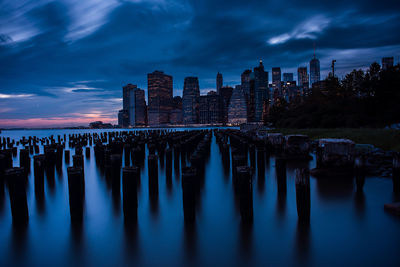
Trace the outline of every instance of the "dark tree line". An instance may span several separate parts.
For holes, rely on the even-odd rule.
[[[324,82],[323,89],[319,88],[312,89],[309,95],[303,99],[289,103],[283,100],[279,101],[271,107],[266,121],[277,127],[294,128],[326,128],[349,127],[382,127],[396,123],[400,123],[400,65],[395,66],[386,70],[381,70],[379,63],[373,63],[365,72],[362,70],[354,70],[347,74],[341,81],[336,77],[329,76]]]

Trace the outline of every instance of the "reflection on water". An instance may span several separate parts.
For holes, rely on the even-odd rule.
[[[311,213],[310,223],[298,223],[296,206],[295,173],[296,168],[313,168],[316,161],[281,161],[265,151],[249,146],[247,162],[252,166],[250,191],[238,191],[235,187],[235,180],[232,175],[233,152],[231,144],[218,146],[214,135],[211,142],[210,155],[197,165],[204,170],[200,176],[198,189],[195,193],[195,221],[190,223],[184,223],[182,176],[182,167],[190,163],[189,155],[182,152],[178,145],[162,155],[157,144],[154,152],[156,156],[157,168],[149,168],[148,158],[149,154],[148,146],[144,146],[144,161],[139,162],[133,153],[128,157],[124,152],[130,150],[125,146],[121,161],[114,162],[120,166],[128,166],[135,162],[140,166],[140,175],[137,181],[137,217],[133,220],[124,220],[122,176],[114,173],[111,165],[97,165],[93,149],[90,156],[84,158],[85,194],[82,220],[71,220],[67,167],[72,166],[72,162],[47,169],[42,183],[33,178],[33,159],[26,189],[30,217],[27,225],[16,225],[12,223],[9,194],[4,182],[0,184],[0,265],[40,265],[47,262],[53,265],[87,264],[92,265],[165,265],[169,266],[194,265],[227,265],[231,266],[252,265],[325,265],[328,259],[337,265],[363,264],[374,265],[399,265],[397,244],[400,239],[400,220],[384,212],[383,204],[400,200],[400,196],[392,194],[392,183],[390,179],[366,178],[363,190],[356,190],[353,179],[317,179],[312,176],[310,181]],[[92,132],[96,130],[40,130],[36,131],[4,131],[3,135],[19,138],[35,134],[39,138],[52,135]],[[72,158],[76,151],[66,143],[66,149],[70,150]],[[19,166],[19,155],[13,158],[14,166]]]
[[[300,220],[297,224],[296,233],[296,251],[297,257],[300,263],[303,264],[307,263],[308,260],[311,254],[310,250],[311,236],[311,228],[310,223],[306,222],[300,222]]]

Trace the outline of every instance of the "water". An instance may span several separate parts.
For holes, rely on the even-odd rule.
[[[366,178],[363,194],[356,193],[354,181],[317,180],[311,176],[311,224],[307,227],[297,223],[294,176],[295,167],[315,167],[315,161],[305,162],[289,162],[287,168],[287,195],[278,194],[275,173],[275,157],[267,159],[264,178],[255,175],[253,181],[253,199],[254,221],[251,226],[242,225],[238,208],[234,195],[231,176],[224,173],[220,152],[213,136],[210,157],[206,164],[206,175],[194,226],[185,226],[183,219],[182,192],[180,176],[173,171],[172,186],[167,186],[164,169],[159,165],[159,193],[156,209],[151,209],[148,189],[147,164],[142,169],[138,198],[138,224],[125,226],[123,221],[122,200],[114,202],[110,191],[95,164],[93,147],[90,160],[85,158],[85,174],[86,190],[84,222],[81,229],[71,227],[69,211],[68,186],[66,169],[68,165],[63,165],[62,172],[56,175],[54,184],[46,182],[44,206],[39,205],[35,198],[33,178],[31,173],[27,192],[30,220],[26,229],[13,228],[8,194],[7,190],[0,204],[0,266],[30,265],[71,265],[75,264],[109,266],[130,264],[137,265],[188,266],[221,265],[237,266],[248,265],[262,266],[269,265],[390,265],[399,266],[398,247],[400,239],[400,219],[384,212],[383,205],[394,201],[391,179],[374,177]],[[92,132],[97,130],[35,130],[31,131],[3,131],[2,136],[18,139],[24,136],[34,135],[41,137],[61,134]],[[18,157],[14,159],[14,166],[19,166]]]

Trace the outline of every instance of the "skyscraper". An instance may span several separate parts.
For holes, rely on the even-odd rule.
[[[144,90],[138,89],[136,85],[129,84],[123,87],[123,109],[119,112],[119,117],[123,118],[120,125],[124,127],[132,126],[132,127],[145,125],[145,118],[146,114],[145,113],[146,105],[144,97]]]
[[[321,81],[320,80],[320,63],[319,59],[316,58],[314,53],[314,57],[310,62],[310,84],[312,87],[313,83]]]
[[[254,85],[255,99],[255,112],[254,121],[259,122],[261,122],[263,117],[263,110],[264,102],[268,100],[269,91],[268,88],[268,72],[264,71],[264,67],[261,59],[260,62],[259,66],[254,68]]]
[[[222,121],[225,125],[228,121],[228,109],[230,102],[233,90],[233,88],[228,86],[223,86],[225,87],[221,87],[220,91],[221,105],[221,113]]]
[[[142,126],[146,125],[146,109],[145,94],[144,90],[137,88],[134,92],[135,99],[134,100],[134,111],[135,115],[134,120],[134,124],[130,124],[133,126]]]
[[[220,94],[220,90],[223,85],[223,78],[222,74],[218,72],[217,74],[216,81],[216,86],[217,94]]]
[[[280,67],[276,67],[272,68],[272,83],[275,87],[280,88],[281,84],[281,71]]]
[[[294,81],[293,74],[294,73],[283,73],[283,81],[285,82]]]
[[[247,120],[248,122],[252,122],[254,121],[255,111],[255,102],[254,81],[254,73],[250,70],[249,69],[244,71],[241,75],[241,85],[247,104]]]
[[[172,76],[164,74],[164,72],[160,71],[153,71],[155,72],[147,74],[148,78],[148,124],[151,126],[157,126],[164,125],[169,123],[169,115],[172,108],[173,80]]]
[[[394,58],[392,57],[385,57],[383,58],[382,59],[382,70],[386,70],[392,67],[393,67],[394,63]]]
[[[171,124],[175,124],[175,125],[184,123],[183,122],[183,118],[182,103],[182,98],[179,96],[175,96],[173,99],[173,108],[171,112],[170,119]]]
[[[186,77],[184,81],[183,97],[182,101],[183,115],[183,120],[184,124],[194,124],[199,123],[199,100],[200,94],[198,78],[196,77]]]
[[[207,95],[200,96],[199,105],[199,122],[202,124],[217,124],[221,123],[222,117],[221,119],[222,113],[221,115],[222,110],[221,105],[222,105],[221,100],[221,96],[219,95],[214,91],[210,91]]]
[[[236,85],[235,89],[233,91],[228,109],[228,123],[233,124],[237,124],[246,123],[247,121],[247,105],[241,85]]]
[[[302,86],[303,88],[308,89],[309,87],[309,83],[307,71],[307,67],[299,67],[297,72],[298,82],[298,86]]]

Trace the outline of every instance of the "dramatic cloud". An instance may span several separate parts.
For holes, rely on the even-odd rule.
[[[240,83],[240,75],[243,70],[254,67],[262,58],[267,70],[279,65],[284,72],[296,72],[297,66],[306,66],[313,55],[313,48],[315,43],[317,57],[321,60],[322,77],[328,74],[331,59],[337,59],[337,72],[340,76],[354,68],[364,68],[385,56],[395,56],[395,63],[400,53],[400,3],[392,0],[347,1],[283,0],[259,0],[247,2],[240,0],[60,0],[0,0],[0,127],[34,125],[73,125],[99,119],[109,122],[116,122],[117,112],[121,107],[122,86],[127,83],[133,83],[147,90],[146,74],[155,70],[163,70],[174,77],[174,94],[182,94],[184,76],[198,76],[202,94],[215,88],[215,77],[218,70],[224,74],[224,84],[233,85]]]

